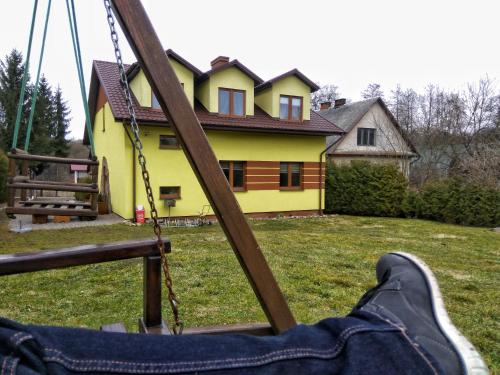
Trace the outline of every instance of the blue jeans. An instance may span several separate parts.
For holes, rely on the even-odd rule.
[[[300,325],[278,336],[258,337],[242,335],[211,336],[205,335],[163,336],[139,334],[108,333],[93,330],[26,325],[0,318],[0,375],[67,374],[174,374],[186,373],[211,374],[430,374],[441,373],[438,366],[429,354],[425,353],[409,339],[403,329],[376,315],[354,310],[350,315],[344,318],[328,318],[312,326]]]

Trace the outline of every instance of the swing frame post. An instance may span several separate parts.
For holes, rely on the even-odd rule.
[[[296,322],[264,256],[248,223],[220,167],[217,159],[199,122],[183,90],[144,8],[139,0],[110,0],[117,19],[146,77],[182,147],[183,151],[208,199],[227,238],[275,333],[281,333],[295,326]]]
[[[8,173],[9,180],[14,178],[15,177],[17,173],[17,169],[16,162],[14,159],[9,158],[9,162]],[[15,201],[16,189],[11,187],[8,187],[7,206],[8,207],[14,207],[15,205]]]
[[[27,160],[23,160],[22,162],[21,175],[27,178],[28,180],[29,168],[29,163]],[[21,200],[24,201],[27,199],[27,191],[26,189],[22,189],[21,192]]]

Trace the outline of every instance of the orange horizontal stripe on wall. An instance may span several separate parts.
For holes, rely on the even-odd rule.
[[[246,179],[247,183],[256,183],[264,182],[279,183],[279,177],[278,175],[274,176],[251,176],[247,175]]]
[[[314,176],[310,176],[307,175],[303,176],[303,182],[315,182],[319,183],[319,175]],[[325,180],[324,175],[321,180],[322,180],[323,183]]]
[[[279,174],[279,168],[275,169],[263,169],[259,168],[253,169],[247,167],[246,172],[247,176],[251,176],[266,175],[278,176]]]
[[[319,162],[304,162],[303,164],[303,168],[315,168],[319,169]],[[324,168],[326,164],[325,162],[322,162],[322,167]]]
[[[303,183],[303,188],[306,189],[319,189],[320,187],[319,183],[317,182],[310,182],[306,183],[307,182]],[[321,186],[321,188],[324,188],[324,183],[322,183]]]
[[[247,189],[248,190],[279,190],[279,183],[249,183],[246,185]]]
[[[303,175],[308,175],[315,176],[313,175],[319,176],[320,174],[320,170],[318,169],[303,169]],[[325,170],[322,171],[323,176],[325,174]]]
[[[275,168],[279,169],[280,165],[280,162],[278,161],[247,161],[247,168]]]

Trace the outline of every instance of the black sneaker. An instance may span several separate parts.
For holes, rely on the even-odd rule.
[[[355,308],[361,310],[378,314],[398,325],[404,327],[413,341],[432,355],[441,366],[446,374],[488,374],[487,366],[475,348],[459,331],[452,323],[446,311],[437,281],[432,272],[423,261],[412,255],[400,252],[387,254],[380,258],[376,267],[377,279],[379,284],[365,294]]]

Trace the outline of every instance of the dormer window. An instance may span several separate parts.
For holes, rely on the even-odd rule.
[[[280,98],[280,119],[284,120],[293,121],[302,121],[302,102],[303,98],[301,97],[281,95]]]
[[[151,103],[152,101],[151,107],[154,109],[161,109],[159,102],[155,94],[152,91]]]
[[[161,109],[161,107],[157,98],[153,91],[151,91],[151,108],[156,109]],[[184,89],[184,83],[180,82],[182,83],[180,83],[183,89]]]
[[[218,110],[219,114],[227,116],[232,116],[241,117],[245,115],[245,91],[241,90],[229,89],[223,88],[219,88],[219,105]]]

